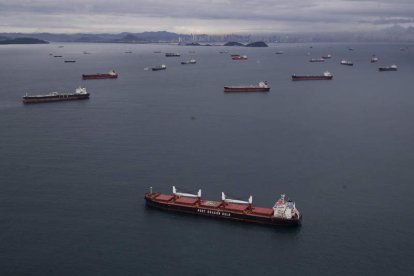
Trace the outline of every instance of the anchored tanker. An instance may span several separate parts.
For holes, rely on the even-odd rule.
[[[267,82],[268,81],[262,81],[257,85],[239,86],[225,86],[224,88],[224,92],[269,92],[270,90],[270,88]]]
[[[292,77],[292,81],[312,80],[330,80],[334,77],[333,76],[330,72],[327,71],[322,74],[324,75],[299,75],[293,74]]]
[[[84,88],[80,87],[76,89],[74,93],[63,93],[53,92],[48,94],[42,95],[34,95],[30,96],[26,94],[26,95],[22,97],[22,99],[23,103],[27,104],[32,103],[39,103],[50,102],[63,101],[78,100],[89,99],[90,94],[87,92],[86,88]]]
[[[246,60],[249,58],[245,55],[241,55],[235,54],[236,55],[231,55],[233,61],[234,60]]]
[[[300,226],[302,217],[294,202],[286,199],[285,195],[281,195],[280,199],[277,200],[272,208],[256,207],[252,205],[253,201],[252,195],[247,201],[232,199],[228,198],[223,191],[221,201],[214,201],[201,198],[201,190],[196,194],[185,193],[177,192],[176,186],[173,186],[173,195],[162,194],[157,192],[153,192],[152,188],[145,195],[145,199],[148,206],[168,211],[178,212],[203,216],[239,221],[277,226]]]
[[[95,74],[83,74],[82,77],[84,80],[95,79],[115,79],[119,76],[118,75],[113,69],[106,74],[99,74],[101,73]]]
[[[379,71],[397,71],[398,68],[397,65],[394,64],[389,66],[383,67],[379,67]]]

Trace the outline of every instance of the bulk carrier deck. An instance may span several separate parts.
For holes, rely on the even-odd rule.
[[[173,185],[173,195],[163,194],[151,191],[145,194],[146,205],[148,206],[163,210],[224,219],[277,226],[299,226],[301,223],[302,216],[296,207],[294,201],[286,200],[284,194],[276,202],[273,208],[257,207],[252,206],[252,195],[248,201],[244,201],[226,198],[225,194],[222,192],[222,200],[218,201],[206,200],[201,198],[201,190],[196,194],[178,193]]]

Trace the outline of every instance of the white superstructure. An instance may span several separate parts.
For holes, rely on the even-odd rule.
[[[285,200],[285,196],[286,195],[282,194],[280,199],[276,201],[276,202],[273,208],[274,212],[274,217],[281,218],[290,219],[294,216],[296,215],[298,218],[300,214],[298,210],[296,209],[295,202],[289,200],[287,201]]]
[[[269,87],[267,83],[267,81],[263,81],[259,82],[258,86],[261,88],[268,88]]]
[[[75,90],[75,94],[78,94],[83,95],[88,94],[87,90],[85,90],[87,89],[83,87],[79,87]]]

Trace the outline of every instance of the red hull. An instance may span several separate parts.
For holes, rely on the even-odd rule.
[[[84,80],[91,79],[116,79],[118,76],[119,75],[103,74],[97,74],[89,75],[83,74],[82,77]]]
[[[165,195],[158,193],[146,193],[145,198],[147,205],[151,207],[163,210],[191,214],[201,216],[205,216],[219,218],[229,220],[233,220],[254,223],[265,224],[275,226],[297,226],[301,225],[302,216],[289,219],[277,218],[273,216],[273,209],[270,208],[254,207],[247,205],[236,204],[203,200],[195,198],[188,198],[169,195]]]
[[[249,58],[241,57],[232,57],[232,60],[246,60]]]

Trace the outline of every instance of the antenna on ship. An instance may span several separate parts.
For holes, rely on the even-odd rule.
[[[152,185],[150,188],[150,194],[152,194]]]

